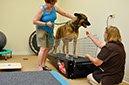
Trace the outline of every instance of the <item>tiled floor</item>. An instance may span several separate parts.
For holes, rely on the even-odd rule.
[[[11,63],[14,62],[21,63],[22,64],[22,68],[21,71],[36,71],[37,58],[38,57],[33,55],[29,56],[24,56],[20,55],[22,56],[19,55],[17,56],[13,56],[13,57],[6,60],[6,61],[2,58],[0,58],[0,63],[5,62]],[[70,85],[89,85],[86,79],[86,78],[72,79],[68,79],[64,77],[65,79],[69,81]],[[49,62],[49,61],[48,59],[46,65],[51,68],[51,69],[56,70]],[[123,83],[120,85],[129,85],[124,83]]]

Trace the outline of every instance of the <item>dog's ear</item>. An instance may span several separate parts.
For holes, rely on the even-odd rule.
[[[82,16],[78,13],[74,13],[74,16],[79,17],[80,17]]]

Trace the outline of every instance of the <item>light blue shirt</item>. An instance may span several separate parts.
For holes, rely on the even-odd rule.
[[[54,6],[51,11],[46,11],[46,5],[41,5],[41,8],[43,11],[42,17],[41,17],[40,21],[47,22],[52,21],[50,22],[54,23],[57,17],[56,11]],[[53,28],[52,28],[48,26],[38,26],[39,29],[42,29],[48,33],[52,33],[53,35]]]

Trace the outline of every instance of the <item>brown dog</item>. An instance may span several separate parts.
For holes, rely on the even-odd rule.
[[[59,27],[56,32],[55,41],[54,49],[51,50],[51,53],[55,52],[55,54],[58,46],[59,46],[60,42],[61,39],[63,42],[63,50],[62,48],[63,52],[64,53],[68,54],[69,52],[69,42],[73,41],[73,50],[74,48],[73,53],[75,56],[76,52],[76,48],[77,40],[79,33],[79,27],[84,26],[82,27],[88,28],[86,27],[90,25],[90,23],[85,15],[81,13],[76,13],[74,14],[77,18],[78,19],[73,22],[70,21],[68,22],[64,25]]]

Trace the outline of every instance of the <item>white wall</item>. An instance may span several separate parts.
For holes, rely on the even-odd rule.
[[[129,52],[128,53],[129,47],[129,40],[128,38],[129,34],[127,31],[129,27],[129,9],[128,11],[129,5],[128,7],[129,0],[86,0],[58,0],[58,4],[63,8],[69,12],[71,13],[78,12],[84,13],[89,17],[89,21],[90,19],[92,25],[89,27],[92,31],[94,33],[101,39],[103,39],[103,37],[104,27],[106,26],[106,22],[107,16],[111,14],[115,14],[115,19],[111,20],[111,24],[116,26],[119,27],[121,32],[127,55],[126,61],[126,71],[125,77],[124,79],[129,82],[129,68],[128,69],[127,67],[129,67]],[[34,26],[32,23],[32,19],[39,7],[42,2],[42,0],[0,0],[0,30],[6,34],[8,40],[5,48],[9,48],[13,50],[13,54],[17,55],[21,55],[32,54],[32,52],[29,47],[28,42],[29,37],[31,33],[35,30]],[[79,38],[83,38],[85,33],[85,29],[83,28],[81,28]],[[58,21],[62,22],[67,20],[66,18],[59,16]]]
[[[28,44],[29,35],[31,34],[34,29],[35,31],[34,25],[32,23],[32,19],[34,15],[38,9],[41,2],[36,0],[10,0],[12,1],[6,0],[0,0],[0,30],[6,34],[7,40],[6,48],[9,48],[13,50],[13,54],[19,55],[18,54],[24,55],[29,54],[30,54],[31,51]]]

